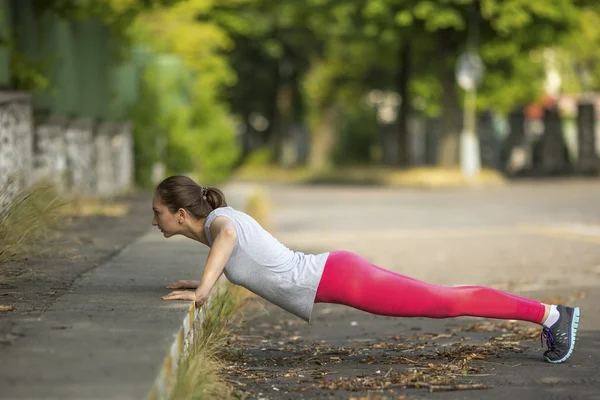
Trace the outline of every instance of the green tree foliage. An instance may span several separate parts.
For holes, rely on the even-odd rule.
[[[217,2],[200,0],[111,0],[105,1],[83,0],[24,0],[17,11],[31,14],[40,30],[44,28],[43,21],[50,14],[55,24],[66,22],[75,24],[85,20],[101,21],[104,27],[109,27],[111,54],[105,65],[111,70],[103,78],[115,81],[98,83],[94,89],[110,87],[113,91],[111,99],[97,101],[118,116],[133,119],[138,181],[147,186],[151,184],[151,173],[158,163],[164,163],[168,173],[190,173],[207,182],[221,180],[230,174],[238,155],[238,148],[234,134],[235,128],[225,102],[219,97],[224,88],[234,82],[235,76],[226,58],[220,53],[232,45],[228,35],[211,20],[202,22],[197,17],[210,14]],[[52,92],[52,96],[66,96],[60,85],[54,87],[52,70],[64,63],[63,55],[57,53],[49,67],[44,60],[31,59],[17,51],[12,51],[13,77],[17,89]],[[123,76],[140,82],[122,82]],[[139,48],[145,48],[143,57],[139,57]],[[126,110],[114,110],[117,103]],[[37,33],[26,31],[34,39]],[[115,105],[106,105],[106,101],[113,101]],[[35,49],[28,49],[29,53],[36,53]],[[128,71],[125,75],[119,76],[122,71]],[[70,110],[75,116],[78,110]],[[79,69],[85,68],[80,61]]]
[[[174,4],[169,7],[155,7],[138,15],[128,34],[136,41],[149,46],[154,54],[147,68],[145,84],[155,96],[158,113],[150,105],[148,111],[152,113],[150,124],[164,133],[166,139],[164,149],[157,148],[167,168],[167,173],[190,173],[205,182],[212,183],[226,178],[231,172],[239,153],[234,133],[235,127],[226,107],[219,99],[219,92],[234,81],[234,75],[220,51],[226,49],[231,43],[226,33],[212,22],[199,22],[198,16],[209,13],[214,3],[208,1],[193,0]],[[137,140],[145,140],[142,133]]]
[[[454,69],[457,56],[468,48],[473,48],[481,55],[486,69],[484,79],[478,91],[478,108],[506,112],[532,101],[542,93],[548,49],[552,48],[568,91],[593,90],[600,86],[600,65],[595,49],[599,43],[599,5],[591,0],[381,0],[219,0],[111,0],[104,2],[89,0],[34,0],[39,10],[51,9],[71,18],[97,17],[108,23],[122,40],[125,49],[142,44],[151,48],[152,60],[145,72],[143,93],[135,113],[140,140],[152,130],[166,137],[164,155],[156,148],[139,154],[150,154],[163,160],[170,171],[197,170],[205,180],[227,176],[240,152],[234,138],[233,117],[247,123],[255,112],[263,115],[271,122],[264,138],[278,161],[284,135],[294,123],[308,125],[311,132],[311,166],[325,169],[342,156],[333,151],[337,141],[349,149],[366,147],[346,145],[355,140],[362,144],[370,134],[376,144],[379,133],[363,106],[364,97],[373,89],[394,91],[403,95],[398,133],[402,141],[407,133],[405,116],[416,111],[428,116],[441,116],[443,131],[440,159],[444,165],[456,165],[463,92],[457,88]],[[170,55],[182,63],[173,72],[158,72],[160,55]],[[351,156],[364,160],[365,152]]]
[[[379,147],[379,128],[376,117],[375,111],[365,103],[361,96],[351,93],[347,93],[346,101],[344,105],[340,107],[336,124],[339,128],[338,138],[337,143],[332,152],[332,156],[333,162],[337,165],[369,165],[373,160],[373,150]]]
[[[600,90],[600,54],[598,50],[600,46],[600,6],[596,3],[582,9],[578,24],[554,47],[554,63],[562,79],[562,90],[567,93],[589,92]]]
[[[461,92],[456,85],[454,71],[457,56],[472,43],[483,59],[486,69],[485,79],[479,91],[479,108],[505,112],[535,99],[541,93],[544,77],[543,50],[577,27],[584,1],[562,0],[550,3],[544,0],[451,0],[439,1],[417,0],[366,0],[353,2],[340,0],[310,0],[302,2],[265,0],[223,1],[205,20],[212,18],[231,35],[235,46],[227,53],[239,78],[227,97],[236,112],[248,116],[252,111],[264,113],[274,123],[272,129],[277,128],[277,104],[281,87],[281,65],[291,64],[295,71],[294,84],[301,83],[299,89],[303,99],[302,117],[311,127],[314,153],[317,165],[328,165],[328,152],[336,140],[338,127],[331,125],[345,105],[339,98],[348,86],[366,91],[377,88],[399,91],[405,97],[401,117],[415,108],[429,115],[441,115],[444,132],[441,159],[445,165],[457,163],[457,143],[461,114]]]
[[[151,188],[154,182],[152,174],[153,168],[161,159],[160,150],[164,141],[160,139],[164,137],[163,132],[158,120],[158,116],[161,112],[160,105],[160,94],[157,87],[153,83],[152,76],[146,72],[143,75],[140,85],[139,99],[134,106],[131,113],[131,117],[134,122],[133,127],[136,182],[142,187]]]
[[[505,111],[531,100],[540,93],[543,80],[543,59],[539,55],[542,49],[553,44],[577,25],[581,9],[577,0],[561,0],[554,2],[539,0],[454,0],[438,1],[416,0],[367,0],[363,9],[364,23],[364,33],[373,37],[394,37],[393,31],[398,41],[407,40],[418,44],[411,47],[414,73],[410,93],[436,105],[428,110],[437,109],[442,113],[443,135],[441,149],[441,162],[447,165],[457,164],[457,141],[461,102],[454,76],[454,68],[457,56],[471,44],[482,56],[486,69],[486,76],[480,91],[480,106]]]
[[[318,45],[307,25],[307,12],[311,8],[302,2],[266,0],[230,0],[221,2],[207,15],[203,15],[202,20],[213,20],[229,35],[234,45],[225,53],[237,77],[236,83],[224,92],[225,98],[242,121],[248,125],[253,114],[263,115],[270,122],[266,131],[259,140],[271,150],[272,160],[276,162],[280,160],[283,147],[283,135],[293,123],[303,120],[304,107],[300,94],[299,80],[306,70],[310,53],[314,47]]]

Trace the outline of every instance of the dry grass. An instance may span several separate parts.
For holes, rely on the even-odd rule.
[[[245,289],[228,283],[224,285],[212,298],[210,302],[202,308],[203,320],[200,326],[196,328],[194,340],[190,346],[187,354],[182,360],[178,367],[176,380],[170,396],[171,399],[227,399],[232,398],[232,389],[224,380],[220,374],[224,366],[224,362],[221,356],[227,344],[228,338],[233,330],[240,323],[241,319],[237,317],[238,313],[246,299]]]
[[[477,186],[502,185],[506,182],[502,174],[497,171],[488,169],[482,169],[480,175],[476,178],[469,179],[464,177],[459,168],[449,168],[427,167],[401,169],[397,168],[370,166],[342,167],[332,170],[317,172],[312,172],[306,168],[299,168],[285,169],[273,166],[250,165],[241,168],[234,177],[235,180],[243,181],[264,182],[293,183],[299,184],[304,183],[358,184],[371,185],[380,185],[396,187],[439,188]]]
[[[60,225],[68,224],[70,217],[107,216],[121,216],[129,212],[129,206],[112,200],[88,198],[75,198],[67,199],[59,195],[53,183],[43,181],[12,195],[11,190],[18,176],[13,174],[0,189],[0,203],[8,203],[0,211],[0,264],[8,262],[20,261],[32,257],[54,254],[57,250],[66,251],[66,243],[60,244],[56,241],[64,241],[64,236],[54,229]]]
[[[116,217],[127,215],[130,211],[130,205],[125,203],[120,203],[117,201],[109,199],[102,199],[86,197],[77,197],[79,198],[74,198],[65,203],[65,206],[60,209],[60,216],[75,217],[99,216]]]
[[[25,259],[28,257],[46,254],[48,247],[43,245],[44,239],[48,237],[48,233],[52,227],[56,226],[60,218],[60,209],[65,203],[58,195],[52,184],[43,182],[26,189],[19,191],[13,196],[9,196],[10,188],[14,183],[15,177],[11,177],[0,190],[0,198],[9,200],[7,206],[0,210],[0,263]]]

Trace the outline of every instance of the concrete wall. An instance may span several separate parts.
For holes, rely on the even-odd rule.
[[[81,118],[75,119],[55,116],[45,117],[34,117],[31,96],[25,93],[0,92],[0,187],[4,186],[11,176],[17,173],[17,179],[10,187],[5,199],[0,199],[0,203],[5,204],[15,191],[31,185],[40,180],[48,179],[54,182],[61,192],[71,195],[110,196],[125,193],[133,184],[134,166],[132,128],[129,123],[107,122]]]

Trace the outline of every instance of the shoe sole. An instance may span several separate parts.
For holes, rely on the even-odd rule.
[[[567,360],[571,355],[574,349],[575,344],[576,340],[576,333],[578,326],[580,318],[580,311],[579,307],[574,308],[573,320],[571,326],[571,344],[569,350],[565,356],[558,360],[551,360],[545,356],[545,361],[555,364],[561,363]]]

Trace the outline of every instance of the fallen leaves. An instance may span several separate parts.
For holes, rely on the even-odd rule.
[[[490,336],[490,341],[501,342],[505,342],[508,347],[508,345],[519,346],[521,341],[535,340],[540,336],[540,327],[534,327],[524,328],[519,322],[513,321],[505,321],[495,322],[484,322],[475,324],[465,327],[455,329],[454,331],[473,332],[487,332],[499,334]]]
[[[421,371],[408,373],[393,373],[386,376],[378,376],[339,378],[322,382],[318,385],[318,389],[355,391],[372,390],[388,390],[392,388],[426,388],[429,392],[440,391],[462,390],[485,389],[488,387],[482,384],[474,384],[458,383],[446,377],[440,376],[434,376]]]
[[[228,370],[229,381],[243,383],[237,385],[238,390],[250,383],[261,384],[271,384],[275,381],[280,389],[286,391],[305,391],[315,389],[342,390],[348,391],[387,390],[395,388],[404,388],[425,389],[429,391],[478,390],[487,388],[486,384],[463,381],[480,376],[488,376],[479,368],[472,365],[472,361],[485,360],[491,356],[497,356],[504,352],[521,352],[522,348],[512,343],[493,341],[480,345],[457,343],[441,348],[431,348],[427,350],[419,343],[405,340],[400,351],[412,350],[413,354],[409,357],[398,354],[398,343],[391,342],[388,349],[380,342],[374,344],[352,348],[339,347],[318,343],[299,344],[285,348],[269,350],[277,351],[278,355],[267,355],[263,357],[244,356],[232,360],[232,365]],[[367,375],[330,377],[334,374],[348,373],[347,368],[354,363],[365,365],[393,365],[389,368],[380,368]],[[332,364],[331,368],[310,368],[316,365],[323,367]],[[335,371],[336,365],[340,365],[342,371]],[[285,369],[278,366],[295,366]]]
[[[0,305],[0,312],[8,312],[13,311],[17,308],[13,305]]]
[[[423,389],[431,392],[469,390],[481,390],[490,387],[480,378],[493,375],[493,365],[483,361],[509,353],[522,353],[525,348],[520,342],[538,338],[539,329],[526,327],[515,321],[484,321],[469,325],[462,325],[442,333],[415,332],[406,336],[396,335],[383,338],[348,338],[344,347],[303,339],[297,328],[280,320],[278,325],[266,325],[261,329],[248,329],[259,335],[231,337],[232,344],[242,349],[229,359],[230,365],[227,369],[227,379],[236,383],[236,390],[248,391],[259,390],[272,390],[270,386],[275,385],[282,393],[327,390],[362,392],[383,391],[396,397],[400,390]],[[486,342],[476,344],[462,332],[488,333]],[[264,339],[271,345],[264,348]],[[471,336],[482,337],[475,333]]]

